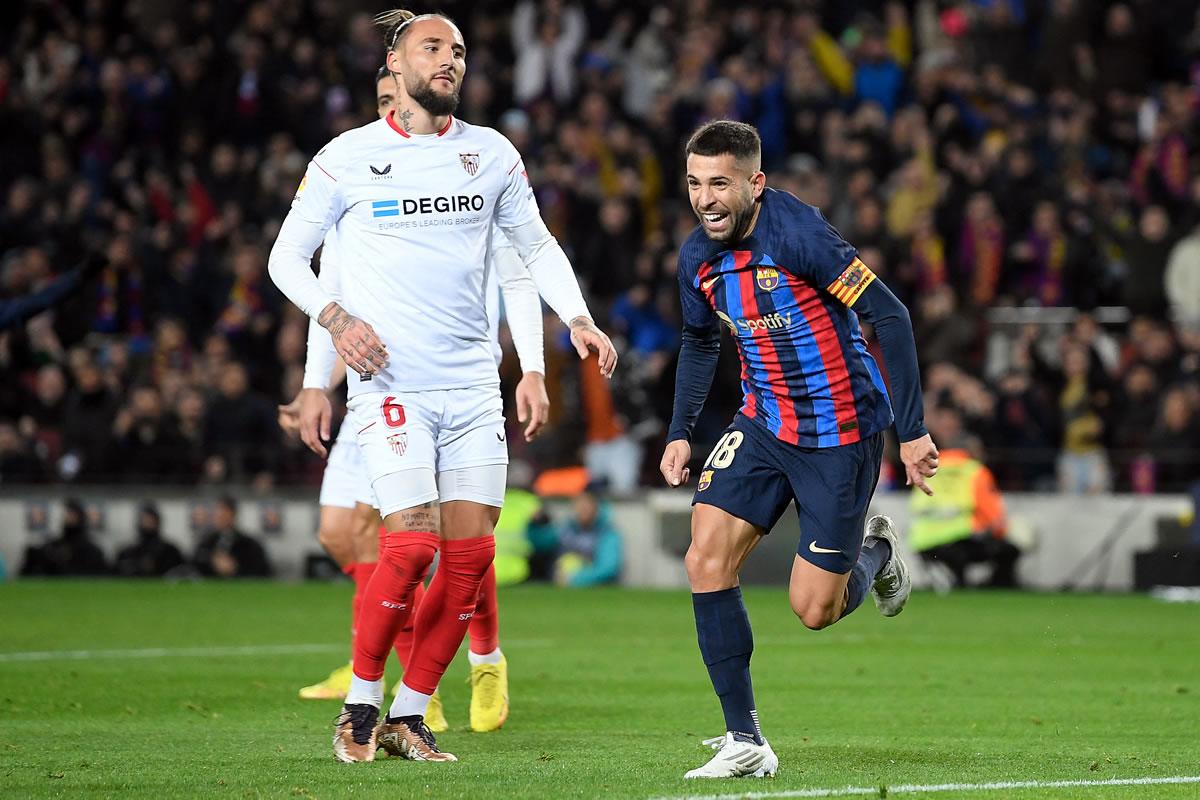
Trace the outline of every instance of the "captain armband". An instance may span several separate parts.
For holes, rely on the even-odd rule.
[[[826,287],[827,291],[848,307],[852,307],[870,284],[876,279],[876,275],[859,258],[855,257],[842,273]]]

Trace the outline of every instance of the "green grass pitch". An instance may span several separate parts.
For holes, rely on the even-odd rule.
[[[544,797],[663,798],[760,792],[767,797],[835,787],[893,787],[888,797],[911,796],[894,788],[906,784],[1076,781],[1200,775],[1200,606],[1171,606],[1140,597],[999,594],[915,595],[903,616],[883,620],[869,604],[828,631],[808,632],[791,616],[783,589],[746,591],[756,635],[755,684],[763,727],[782,761],[775,780],[683,782],[681,774],[707,758],[699,740],[722,732],[721,716],[696,650],[688,593],[611,590],[576,592],[526,586],[501,593],[502,644],[510,661],[512,713],[503,731],[483,736],[466,731],[466,658],[457,659],[441,687],[452,729],[439,742],[462,761],[434,766],[389,759],[346,766],[332,761],[329,735],[338,704],[296,700],[297,688],[320,677],[344,659],[349,585],[30,582],[0,586],[0,797],[276,797],[471,798]],[[1200,784],[960,790],[927,795],[936,798],[1198,798]]]

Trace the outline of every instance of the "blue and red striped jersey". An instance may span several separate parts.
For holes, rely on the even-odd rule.
[[[699,226],[681,247],[678,269],[684,325],[702,330],[722,322],[736,343],[740,357],[744,415],[761,423],[780,440],[805,447],[829,447],[853,443],[891,426],[894,416],[879,368],[867,350],[853,304],[875,277],[849,245],[815,208],[789,194],[767,188],[753,233],[733,246],[709,239]]]

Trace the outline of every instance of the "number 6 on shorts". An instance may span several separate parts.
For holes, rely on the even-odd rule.
[[[744,439],[744,434],[740,431],[728,431],[717,443],[704,464],[704,468],[722,469],[731,465],[738,449]]]
[[[386,396],[381,403],[381,411],[385,424],[389,427],[401,427],[405,424],[406,420],[404,409],[400,403],[396,402],[397,398],[393,396]]]

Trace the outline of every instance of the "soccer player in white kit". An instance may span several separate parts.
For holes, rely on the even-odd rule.
[[[577,286],[564,252],[543,224],[519,153],[498,131],[466,124],[452,116],[465,70],[466,47],[456,26],[444,16],[396,13],[390,24],[388,66],[399,81],[397,109],[385,119],[338,136],[314,157],[270,256],[269,273],[286,296],[328,330],[339,354],[362,378],[350,381],[350,414],[387,530],[377,568],[367,588],[355,647],[354,676],[334,733],[334,756],[343,761],[372,760],[377,746],[412,760],[449,761],[455,756],[441,752],[422,718],[429,698],[466,633],[481,579],[494,557],[493,529],[503,500],[507,454],[497,375],[488,334],[486,259],[493,221],[506,233],[552,306],[553,286]],[[440,566],[416,617],[413,656],[383,726],[378,724],[384,662],[396,630],[403,625],[415,586],[422,581],[440,544]],[[338,225],[342,296],[332,296],[311,272],[308,262],[328,229]],[[617,360],[612,345],[587,316],[570,320],[576,349],[595,348],[603,374],[610,376]]]
[[[379,519],[374,496],[351,424],[343,424],[336,440],[328,447],[332,411],[327,391],[336,387],[346,375],[328,334],[314,320],[310,321],[303,389],[291,403],[280,407],[280,424],[289,434],[299,436],[311,450],[327,460],[320,491],[319,542],[355,584],[351,621],[352,643],[363,591],[375,569],[379,550]],[[494,230],[490,255],[498,280],[490,286],[487,298],[495,362],[500,363],[498,295],[503,292],[509,328],[523,374],[515,392],[516,409],[528,442],[537,436],[548,417],[549,403],[544,384],[542,313],[535,283],[504,235]],[[470,728],[479,733],[501,728],[508,715],[507,662],[499,647],[498,610],[494,570],[488,570],[468,629],[471,689]],[[302,699],[345,699],[353,670],[349,663],[333,670],[325,680],[299,690]],[[318,279],[331,293],[339,294],[336,227],[327,232],[321,252],[321,272]],[[396,101],[397,81],[385,65],[376,76],[377,111],[381,119],[390,112]],[[437,693],[432,695],[425,721],[435,733],[449,729]],[[403,669],[411,652],[412,616],[394,640],[394,648]],[[563,315],[588,312],[581,296],[567,296]],[[418,608],[423,587],[416,588],[413,608]]]

